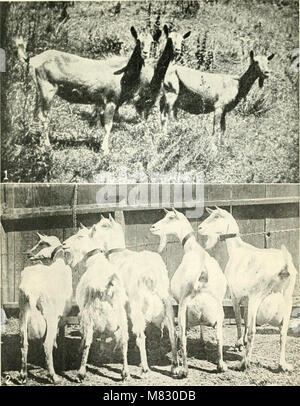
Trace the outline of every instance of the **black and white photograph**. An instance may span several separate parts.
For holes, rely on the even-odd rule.
[[[1,102],[1,387],[98,387],[100,400],[120,400],[135,403],[139,400],[200,400],[201,387],[300,386],[299,132],[299,0],[173,0],[95,1],[22,1],[0,2],[1,33],[0,42]]]
[[[299,385],[300,351],[300,330],[299,307],[300,301],[299,258],[299,185],[205,185],[199,196],[188,204],[184,196],[188,194],[190,185],[153,185],[146,201],[148,184],[125,185],[47,184],[8,184],[2,184],[2,305],[7,318],[2,320],[2,382],[10,384],[45,385],[53,384],[70,385],[188,385]],[[144,201],[137,200],[142,193]]]
[[[108,172],[118,177],[121,166],[134,178],[142,172],[146,182],[156,173],[172,172],[191,173],[193,180],[201,170],[207,183],[299,183],[299,79],[299,9],[297,0],[223,0],[167,1],[17,2],[5,3],[2,7],[2,47],[6,52],[6,72],[2,74],[1,130],[2,134],[1,162],[2,166],[1,178],[13,182],[102,182],[101,173]]]

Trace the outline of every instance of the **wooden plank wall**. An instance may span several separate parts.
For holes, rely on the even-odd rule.
[[[74,194],[74,185],[66,185],[62,187],[57,185],[12,185],[8,184],[1,188],[1,197],[4,214],[6,208],[20,209],[25,208],[39,208],[41,214],[34,217],[9,219],[1,221],[1,300],[3,304],[18,302],[18,292],[21,270],[30,263],[25,253],[37,242],[36,231],[51,235],[55,235],[62,240],[67,238],[74,233],[72,214],[56,216],[50,215],[43,215],[43,209],[52,206],[59,206],[63,205],[72,207]],[[284,243],[292,255],[296,267],[299,271],[299,231],[288,231],[280,233],[271,233],[275,231],[299,228],[299,207],[297,203],[265,204],[253,204],[252,199],[298,196],[299,192],[297,185],[206,185],[204,191],[205,201],[210,203],[229,200],[230,204],[223,203],[222,207],[232,212],[233,216],[237,219],[241,233],[259,233],[265,231],[270,231],[270,237],[260,234],[242,237],[244,240],[260,248],[267,247],[279,248]],[[164,213],[162,209],[128,210],[124,209],[124,216],[126,243],[129,248],[139,251],[145,249],[157,251],[159,241],[157,237],[152,235],[149,230],[151,225],[163,217]],[[171,278],[183,256],[181,245],[175,238],[169,238],[167,246],[162,254],[167,266]],[[77,204],[94,204],[99,186],[95,185],[79,185],[78,190],[78,199]],[[225,243],[219,242],[210,252],[217,260],[224,271],[228,257]],[[99,221],[101,209],[94,213],[81,213],[77,215],[77,221],[89,226]],[[300,279],[298,274],[297,282],[294,294],[295,303],[300,304]],[[200,223],[208,216],[205,212],[201,218],[190,219],[195,232]],[[80,271],[74,273],[74,289],[81,275]],[[199,237],[200,243],[204,243],[204,239]],[[178,209],[185,213],[186,209]],[[107,206],[103,213],[108,211]],[[118,220],[123,217],[119,215]],[[236,200],[236,204],[231,203]]]

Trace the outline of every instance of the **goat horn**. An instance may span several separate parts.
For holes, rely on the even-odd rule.
[[[104,214],[101,214],[101,219],[105,219],[106,218],[102,215]]]
[[[112,216],[110,212],[109,214],[109,218],[111,222],[115,222],[114,218]]]
[[[170,212],[165,208],[163,208],[164,212],[166,213]]]

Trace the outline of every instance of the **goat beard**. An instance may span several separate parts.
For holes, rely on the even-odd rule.
[[[206,248],[206,249],[210,249],[214,247],[217,244],[218,240],[218,235],[216,234],[209,234],[211,235],[207,235]]]
[[[161,234],[159,235],[160,239],[160,242],[158,250],[159,253],[161,253],[164,249],[167,243],[167,238],[166,234]]]

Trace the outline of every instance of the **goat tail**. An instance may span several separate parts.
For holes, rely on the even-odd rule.
[[[281,249],[286,266],[280,271],[279,276],[282,278],[286,278],[288,277],[293,281],[292,285],[294,285],[297,274],[297,271],[293,263],[292,257],[290,253],[285,246],[286,245],[282,245],[281,248]]]

